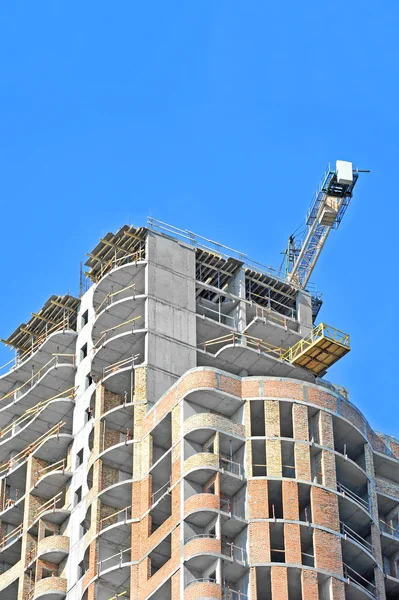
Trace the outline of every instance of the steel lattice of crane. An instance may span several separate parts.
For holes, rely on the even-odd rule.
[[[330,164],[325,173],[321,184],[316,193],[306,218],[306,232],[302,242],[296,245],[293,235],[289,238],[286,256],[286,278],[304,289],[307,285],[321,251],[331,230],[338,228],[353,195],[353,190],[358,178],[359,171],[353,169],[352,162],[337,160],[335,171]]]

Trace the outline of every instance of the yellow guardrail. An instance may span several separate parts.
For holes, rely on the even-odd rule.
[[[333,342],[349,349],[350,347],[350,340],[349,335],[335,328],[324,323],[320,323],[304,338],[296,343],[296,344],[284,352],[281,359],[292,362],[299,356],[321,339],[327,339]]]
[[[267,354],[271,354],[282,360],[292,363],[300,356],[313,347],[321,340],[328,340],[348,350],[350,349],[350,339],[349,335],[335,328],[324,323],[320,323],[308,335],[287,350],[273,345],[261,339],[242,333],[238,333],[234,332],[199,344],[199,347],[203,347],[205,353],[211,346],[223,346],[232,342],[234,346],[236,343],[250,347]]]

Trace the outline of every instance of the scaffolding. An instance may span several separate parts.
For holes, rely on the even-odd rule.
[[[115,268],[129,263],[133,263],[145,259],[145,244],[147,228],[134,228],[133,226],[125,225],[115,233],[108,232],[99,242],[91,253],[87,253],[88,259],[85,264],[90,270],[84,274],[93,282],[97,283],[102,277]]]
[[[17,354],[16,360],[17,364],[26,359],[32,354],[38,350],[43,343],[47,340],[49,336],[57,331],[71,330],[76,331],[77,317],[77,312],[80,300],[70,295],[59,296],[53,295],[46,302],[38,313],[32,313],[32,318],[26,323],[19,325],[15,331],[6,339],[0,339],[4,344],[16,350]]]

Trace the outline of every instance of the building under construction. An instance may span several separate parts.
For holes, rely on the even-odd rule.
[[[302,242],[290,237],[283,272],[267,270],[236,251],[150,218],[146,227],[125,226],[115,233],[108,233],[87,256],[89,287],[79,298],[55,295],[3,342],[15,350],[15,358],[3,368],[0,383],[0,596],[3,600],[359,600],[399,599],[399,441],[373,431],[361,412],[349,400],[346,390],[325,380],[327,369],[350,351],[350,336],[322,322],[316,323],[322,300],[309,286],[309,277],[330,231],[337,228],[350,201],[359,173],[350,163],[339,161],[327,171],[308,213]]]

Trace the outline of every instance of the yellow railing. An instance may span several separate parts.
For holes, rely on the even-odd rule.
[[[287,350],[273,345],[261,339],[241,333],[234,332],[199,344],[200,348],[202,346],[205,352],[212,346],[223,346],[231,343],[254,348],[260,352],[273,355],[282,360],[292,363],[301,355],[316,344],[319,340],[328,340],[344,348],[350,349],[350,340],[349,335],[339,330],[324,323],[320,323],[307,336],[299,341]]]
[[[96,283],[107,273],[115,268],[124,264],[128,264],[137,262],[142,259],[142,256],[145,255],[145,249],[141,249],[131,254],[127,254],[119,258],[113,257],[105,263],[101,265],[100,271],[96,277],[95,280]],[[132,260],[126,260],[130,258]]]
[[[65,471],[67,467],[67,462],[65,458],[55,463],[52,463],[43,468],[39,470],[38,471],[38,475],[39,473],[41,477],[45,474],[47,475],[53,472],[58,471]]]
[[[65,424],[65,422],[61,422],[56,425],[50,429],[47,433],[41,436],[33,443],[13,457],[8,461],[0,466],[0,477],[5,474],[15,466],[21,463],[41,445],[45,441],[51,437],[55,435],[59,435],[60,430]]]
[[[65,331],[65,330],[69,329],[69,318],[65,317],[60,323],[57,323],[49,327],[46,325],[45,331],[43,333],[36,337],[35,341],[27,348],[19,352],[19,353],[16,357],[9,361],[4,365],[0,367],[0,371],[5,367],[13,363],[14,361],[14,367],[9,367],[12,368],[17,367],[28,358],[28,357],[36,352],[48,338],[52,334],[61,330]]]
[[[265,353],[269,353],[281,358],[285,350],[278,347],[264,341],[264,340],[245,334],[232,332],[232,334],[228,334],[199,344],[199,346],[203,346],[205,352],[210,346],[219,345],[225,345],[231,342],[235,345],[236,344],[249,346]]]
[[[1,538],[0,539],[0,549],[3,549],[5,545],[6,546],[7,542],[11,540],[12,538],[16,538],[22,535],[23,527],[22,523],[6,535]]]
[[[105,517],[100,520],[100,530],[104,529],[105,528],[104,523],[109,520],[118,515],[124,513],[124,521],[122,522],[126,522],[129,518],[129,512],[132,506],[128,506],[109,515]]]
[[[107,338],[107,333],[134,322],[143,317],[140,316],[142,315],[138,316],[123,322],[119,324],[102,331],[101,336],[97,342],[93,347],[93,352],[95,352],[99,347],[103,341],[105,342]]]
[[[116,362],[103,368],[103,378],[110,374],[118,371],[129,366],[134,367],[135,361],[139,358],[140,354],[138,354]]]
[[[61,500],[62,496],[62,492],[59,492],[52,498],[42,505],[35,511],[32,522],[31,524],[39,518],[43,514],[51,510],[55,513],[57,506]]]
[[[123,591],[123,592],[117,594],[108,600],[117,600],[122,597],[127,595],[127,591]]]
[[[61,354],[55,353],[52,358],[35,373],[25,382],[17,388],[12,390],[0,398],[0,402],[1,401],[13,396],[15,398],[17,398],[19,392],[30,384],[30,388],[43,376],[46,368],[49,367],[47,370],[49,370],[51,365],[57,366],[59,363],[59,357],[72,357],[71,366],[75,366],[75,354]]]
[[[118,295],[123,292],[129,289],[137,287],[135,283],[132,284],[121,289],[111,293],[111,292],[107,294],[97,309],[96,308],[95,314],[98,315],[104,305],[105,304],[106,304],[108,299],[112,299],[113,297]],[[112,300],[111,300],[110,304],[112,304]]]
[[[58,398],[62,397],[66,399],[72,399],[75,397],[75,393],[76,387],[72,387],[65,391],[58,394],[47,400],[40,402],[32,408],[29,409],[14,421],[8,425],[2,430],[0,430],[0,440],[11,431],[18,425],[20,425],[26,421],[31,420],[46,408],[49,403]]]
[[[344,347],[350,348],[350,340],[349,335],[324,323],[320,323],[304,338],[296,343],[296,344],[284,352],[282,359],[292,362],[299,356],[318,341],[324,338],[329,340]]]

